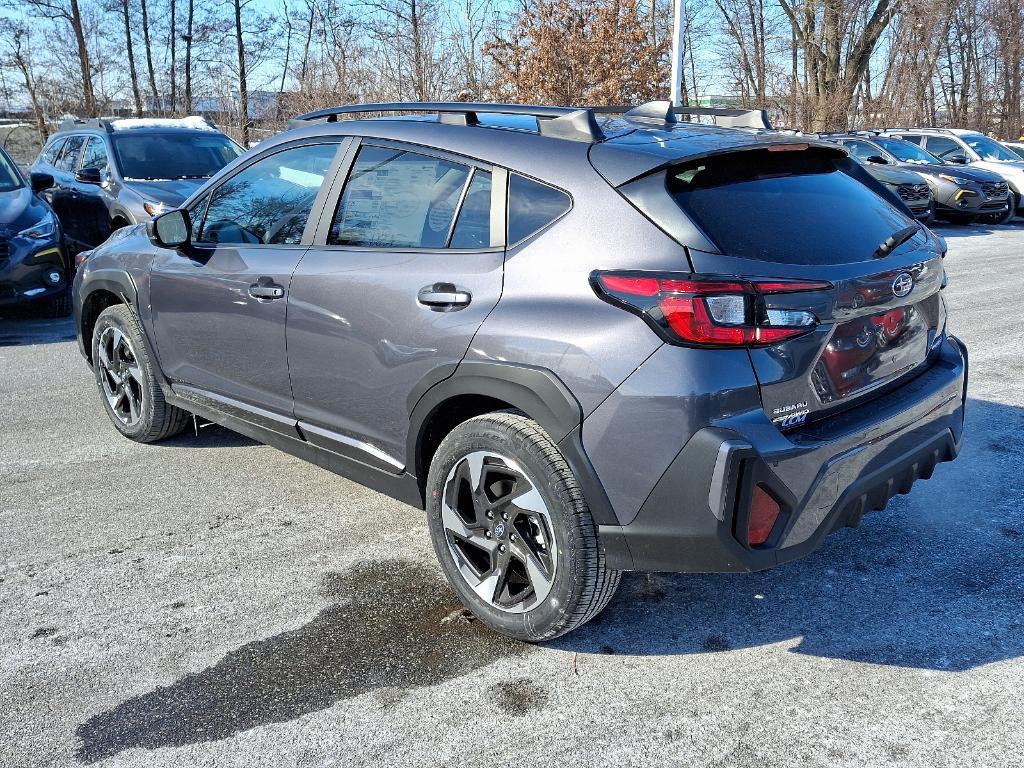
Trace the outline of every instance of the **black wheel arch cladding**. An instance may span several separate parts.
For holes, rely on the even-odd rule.
[[[617,525],[618,521],[596,473],[583,448],[581,433],[583,414],[580,404],[560,379],[551,370],[523,365],[486,361],[463,361],[452,375],[433,385],[421,396],[412,409],[407,447],[408,465],[418,478],[421,494],[425,494],[426,477],[429,469],[428,458],[424,456],[425,437],[430,424],[440,409],[457,397],[468,395],[482,396],[505,403],[521,411],[539,424],[558,447],[574,474],[594,519],[598,524]]]

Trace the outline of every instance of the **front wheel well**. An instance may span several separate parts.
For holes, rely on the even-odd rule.
[[[81,314],[81,334],[88,361],[92,364],[92,346],[91,342],[94,328],[99,315],[107,308],[111,306],[124,303],[122,298],[110,291],[102,289],[97,289],[88,295],[83,303]]]
[[[437,450],[444,438],[458,425],[472,418],[494,412],[512,409],[514,406],[500,399],[488,396],[472,394],[462,394],[441,402],[429,415],[421,428],[416,455],[416,476],[418,480],[420,493],[425,497],[426,489],[426,480],[430,465]]]

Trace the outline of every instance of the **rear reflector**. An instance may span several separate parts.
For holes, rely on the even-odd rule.
[[[764,544],[768,539],[781,512],[780,505],[765,491],[761,485],[755,485],[753,492],[750,507],[747,540],[752,547]]]
[[[642,317],[668,342],[682,345],[724,347],[750,347],[777,343],[811,332],[817,324],[817,319],[810,311],[769,309],[765,304],[765,296],[831,290],[832,284],[820,281],[749,278],[721,278],[713,276],[643,273],[595,272],[590,277],[596,294],[607,301]]]

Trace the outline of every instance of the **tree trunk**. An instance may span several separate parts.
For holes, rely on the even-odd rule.
[[[287,4],[288,3],[284,3],[284,14],[286,25],[286,47],[279,88],[276,109],[276,116],[280,118],[282,110],[282,103],[284,90],[290,61],[290,57],[292,30],[292,23]]]
[[[129,0],[121,0],[122,11],[126,43],[126,49],[136,116],[141,118],[143,114],[143,109],[134,55],[130,19]]]
[[[234,5],[235,27],[238,64],[238,77],[239,97],[238,102],[240,135],[243,148],[248,148],[250,141],[248,106],[247,77],[246,72],[245,52],[242,25],[241,0],[233,0]]]
[[[169,78],[170,92],[170,110],[173,115],[176,111],[177,107],[176,76],[176,0],[169,0],[170,20],[170,37],[169,42],[170,64]]]
[[[192,83],[192,59],[191,55],[192,51],[193,33],[194,9],[194,0],[188,0],[187,29],[185,40],[186,45],[185,52],[185,91],[184,98],[185,102],[184,106],[186,113],[191,114],[193,110]]]
[[[414,60],[414,73],[417,99],[422,102],[427,100],[422,51],[422,41],[420,35],[420,19],[416,0],[410,0],[410,15]]]
[[[70,0],[71,14],[71,22],[76,41],[79,62],[83,81],[83,98],[85,111],[89,117],[97,117],[97,105],[92,84],[90,60],[85,38],[81,15],[79,7],[78,0]]]
[[[147,0],[141,0],[142,22],[148,75],[152,98],[152,109],[155,111],[159,110],[159,97],[157,88],[152,54],[151,37],[149,29],[149,21],[147,5]]]

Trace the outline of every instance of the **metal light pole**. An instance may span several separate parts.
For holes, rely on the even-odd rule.
[[[677,106],[682,104],[681,84],[683,63],[682,59],[683,29],[683,0],[673,0],[673,11],[674,15],[671,70],[671,103]]]

